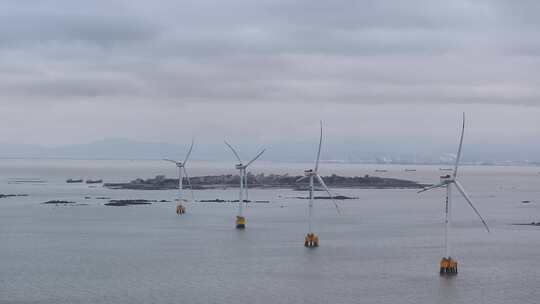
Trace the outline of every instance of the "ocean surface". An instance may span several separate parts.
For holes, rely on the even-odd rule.
[[[314,249],[304,249],[303,239],[307,229],[307,201],[291,198],[305,193],[286,190],[250,190],[250,199],[271,201],[249,205],[245,212],[248,227],[242,232],[233,228],[237,205],[229,203],[188,203],[186,215],[176,216],[174,203],[156,203],[144,206],[110,207],[97,197],[103,196],[115,199],[174,199],[176,191],[107,190],[99,185],[67,184],[66,178],[102,178],[105,182],[126,181],[139,177],[146,178],[161,174],[175,177],[175,167],[161,161],[79,160],[18,160],[2,159],[0,163],[0,194],[28,194],[28,197],[0,198],[0,303],[377,303],[540,303],[540,268],[535,268],[540,256],[540,227],[511,225],[540,221],[540,167],[486,167],[462,166],[459,176],[461,181],[492,229],[489,235],[464,200],[454,194],[454,222],[451,238],[453,255],[459,262],[459,275],[450,278],[438,276],[438,263],[444,253],[443,242],[444,190],[417,194],[415,190],[368,190],[334,189],[336,193],[358,197],[358,199],[339,202],[343,215],[338,215],[330,201],[320,200],[315,201],[314,230],[321,238],[321,247]],[[436,183],[443,172],[436,166],[359,165],[322,163],[320,170],[322,175],[371,175],[404,178],[427,183]],[[231,163],[193,161],[187,166],[191,176],[236,173]],[[254,163],[251,172],[302,174],[311,164],[261,162]],[[195,199],[236,199],[238,190],[233,189],[194,191]],[[82,204],[77,206],[57,206],[40,204],[52,199],[71,200]]]

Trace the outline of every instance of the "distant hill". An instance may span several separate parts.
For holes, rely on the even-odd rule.
[[[182,158],[187,149],[191,139],[187,139],[185,145],[157,142],[145,142],[121,138],[108,138],[84,144],[76,144],[53,147],[25,144],[0,143],[0,158],[63,158],[86,159],[145,159]],[[384,142],[325,142],[322,150],[321,159],[328,161],[343,162],[379,162],[410,163],[416,160],[420,163],[425,162],[439,163],[445,159],[450,162],[455,149],[454,145],[442,146],[430,146],[426,143],[405,139],[403,141],[390,143]],[[468,143],[464,148],[464,154],[463,161],[468,162],[501,162],[506,160],[540,162],[540,149],[532,144],[525,143],[521,146],[503,145],[492,145]],[[273,161],[314,162],[317,142],[284,142],[266,145],[267,151],[261,159]],[[230,160],[234,159],[231,153],[222,142],[212,143],[206,143],[196,142],[192,158],[200,160]],[[263,146],[259,144],[243,143],[237,143],[241,155],[246,161],[256,154]]]
[[[173,151],[181,148],[171,144],[151,144],[138,142],[125,139],[105,139],[85,144],[69,145],[54,147],[48,147],[37,145],[4,143],[0,144],[0,157],[7,158],[68,158],[91,159],[117,159],[124,158],[128,159],[133,158],[156,158],[164,151]]]

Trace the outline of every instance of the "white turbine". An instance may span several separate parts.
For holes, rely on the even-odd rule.
[[[318,241],[318,237],[313,233],[312,228],[312,218],[314,198],[314,180],[315,178],[328,194],[330,198],[334,204],[339,215],[340,213],[339,206],[333,197],[321,176],[318,173],[318,169],[320,158],[321,149],[322,143],[323,130],[322,121],[320,123],[320,137],[318,149],[317,156],[314,169],[304,170],[304,176],[297,180],[297,182],[307,179],[309,179],[309,190],[308,225],[308,229],[309,231],[305,239],[305,246],[310,247],[317,247],[319,242]]]
[[[178,186],[177,203],[178,201],[177,210],[177,214],[181,214],[185,212],[185,208],[181,204],[182,201],[187,201],[183,197],[183,180],[185,175],[187,183],[190,188],[193,200],[194,198],[193,191],[191,187],[190,179],[185,166],[191,154],[194,144],[193,138],[190,147],[183,161],[179,161],[170,159],[163,159],[166,161],[173,163],[177,166],[178,170],[178,180],[179,178]]]
[[[244,191],[247,199],[247,171],[246,169],[265,152],[266,149],[261,150],[254,158],[244,165],[239,155],[233,147],[226,140],[225,143],[230,149],[238,161],[239,163],[235,165],[235,168],[239,170],[239,176],[240,180],[238,213],[236,221],[236,227],[240,229],[245,228],[245,218],[243,215]]]
[[[463,197],[479,218],[488,232],[490,232],[488,225],[472,202],[470,198],[457,178],[458,169],[461,156],[465,126],[465,113],[463,113],[463,120],[460,140],[454,166],[453,173],[441,177],[440,183],[427,187],[419,191],[419,193],[438,188],[446,188],[445,222],[445,256],[441,261],[441,274],[457,274],[457,262],[451,258],[449,240],[449,235],[451,227],[451,218],[452,212],[451,198],[453,185]]]

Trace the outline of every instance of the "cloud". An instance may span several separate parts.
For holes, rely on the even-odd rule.
[[[98,139],[110,135],[174,141],[173,131],[161,131],[177,127],[186,133],[199,133],[216,140],[214,128],[219,128],[221,134],[243,134],[277,141],[289,129],[298,128],[292,122],[310,123],[328,115],[343,132],[355,119],[350,113],[369,111],[369,122],[384,120],[388,112],[419,110],[424,116],[443,107],[451,113],[440,119],[447,119],[467,108],[478,109],[487,106],[524,114],[529,120],[537,110],[525,110],[522,106],[538,107],[540,98],[537,80],[540,76],[540,43],[537,38],[540,22],[536,15],[539,4],[534,1],[390,1],[337,1],[325,2],[276,0],[188,1],[88,1],[48,0],[37,3],[6,0],[0,3],[0,106],[4,119],[0,129],[8,130],[18,124],[17,136],[5,130],[3,135],[15,141],[19,137],[41,142],[67,143]],[[403,128],[401,135],[419,130],[423,126],[416,114],[416,121],[405,124],[389,124],[384,128],[377,127],[376,135],[391,136],[393,127]],[[482,118],[492,126],[503,129],[489,118]],[[523,134],[532,137],[535,133],[520,129]],[[261,123],[282,125],[264,128]],[[504,115],[491,112],[499,120]],[[92,127],[81,131],[79,125]]]

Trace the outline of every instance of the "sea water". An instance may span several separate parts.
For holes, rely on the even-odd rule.
[[[0,194],[28,194],[28,197],[0,198],[0,303],[336,303],[538,303],[540,299],[540,269],[536,265],[540,251],[540,227],[511,225],[540,221],[540,169],[536,167],[486,167],[462,166],[458,177],[493,230],[488,234],[465,201],[454,192],[454,221],[450,237],[452,256],[459,261],[459,274],[454,277],[440,277],[438,263],[444,252],[443,234],[444,190],[435,190],[421,194],[409,189],[333,189],[336,193],[359,198],[340,202],[342,214],[338,215],[330,200],[316,200],[314,212],[314,232],[320,236],[320,248],[306,249],[302,244],[307,230],[307,201],[293,198],[307,193],[283,189],[250,189],[250,199],[270,201],[266,203],[249,204],[245,211],[248,226],[244,231],[233,228],[238,205],[230,203],[188,203],[186,215],[176,216],[174,202],[139,206],[117,207],[105,206],[106,200],[96,198],[174,200],[176,190],[152,191],[112,190],[95,185],[65,183],[66,178],[102,178],[106,182],[128,181],[137,177],[146,178],[161,174],[175,177],[176,167],[161,161],[110,160],[0,160]],[[329,164],[321,164],[321,174],[396,177],[427,183],[436,183],[443,172],[436,166],[420,166]],[[251,172],[299,175],[313,164],[256,162]],[[232,163],[204,162],[192,161],[188,166],[190,175],[236,174]],[[237,199],[238,188],[194,191],[195,199]],[[75,201],[79,206],[58,206],[40,204],[54,199]]]

